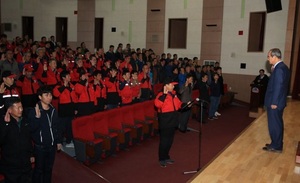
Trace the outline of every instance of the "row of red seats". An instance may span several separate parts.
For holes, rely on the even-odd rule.
[[[125,149],[132,145],[142,142],[146,138],[153,136],[158,130],[158,125],[157,116],[153,100],[143,102],[114,109],[95,113],[89,116],[86,116],[75,118],[72,124],[74,140],[76,159],[88,165],[98,161],[100,159],[115,153],[121,149]]]
[[[1,173],[0,175],[0,183],[3,182],[4,182],[4,177]]]

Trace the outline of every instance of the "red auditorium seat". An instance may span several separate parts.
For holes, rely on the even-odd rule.
[[[133,106],[133,115],[135,122],[143,125],[143,130],[144,138],[147,137],[153,136],[153,120],[146,120],[145,110],[144,107],[144,103],[146,102],[140,102],[142,103],[138,103],[131,106]]]
[[[142,103],[144,104],[143,107],[146,119],[147,120],[151,120],[153,121],[153,125],[154,133],[157,133],[158,131],[158,124],[157,111],[154,105],[154,101],[152,100],[148,100],[150,101],[146,101]]]
[[[115,109],[113,109],[106,111],[108,118],[108,127],[111,132],[116,132],[118,135],[118,139],[119,147],[120,149],[124,149],[131,145],[131,140],[130,135],[131,129],[126,127],[123,127],[122,122],[122,115],[119,107]]]
[[[122,117],[122,122],[123,126],[124,126],[131,129],[131,133],[132,143],[139,143],[143,139],[142,128],[143,126],[140,124],[135,123],[134,117],[133,113],[135,112],[134,109],[133,105],[127,105],[129,106],[124,106],[120,108],[120,113]]]
[[[102,151],[102,144],[103,140],[100,138],[95,138],[92,125],[93,125],[93,118],[90,116],[83,116],[74,119],[72,125],[75,149],[76,159],[88,165],[89,165],[96,162],[101,159]]]
[[[103,148],[105,151],[105,155],[108,156],[112,154],[115,154],[117,147],[117,140],[118,134],[114,132],[110,132],[108,127],[108,123],[109,117],[108,119],[107,111],[102,111],[104,112],[100,112],[94,113],[92,114],[93,122],[93,130],[96,137],[99,137],[103,139]]]
[[[232,103],[234,98],[235,92],[229,91],[228,90],[228,86],[227,84],[223,84],[224,91],[224,95],[221,98],[220,105],[221,107],[225,107],[231,104]]]
[[[4,177],[1,173],[0,176],[0,183],[4,182]]]

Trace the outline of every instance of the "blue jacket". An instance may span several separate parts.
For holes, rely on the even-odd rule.
[[[210,84],[210,96],[219,97],[221,96],[221,84],[218,80],[216,84],[213,80]]]
[[[277,105],[278,110],[279,109],[284,109],[286,105],[286,100],[288,92],[288,86],[290,77],[290,73],[288,68],[283,62],[279,62],[276,66],[271,75],[269,79],[267,90],[265,95],[265,99],[264,104],[267,107],[271,107],[271,105]]]

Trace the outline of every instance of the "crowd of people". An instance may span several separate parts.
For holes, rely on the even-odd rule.
[[[223,86],[222,70],[218,63],[214,65],[199,65],[198,58],[178,58],[177,54],[171,55],[170,53],[158,55],[151,49],[131,48],[130,43],[124,48],[122,43],[118,44],[116,51],[114,45],[110,45],[106,53],[102,47],[93,53],[86,48],[84,41],[75,49],[68,46],[64,47],[52,36],[48,39],[43,36],[40,41],[33,41],[28,36],[16,37],[13,41],[9,42],[3,33],[0,37],[0,70],[1,74],[0,97],[1,128],[0,145],[1,152],[0,171],[6,175],[6,180],[15,179],[10,176],[6,167],[9,162],[5,157],[6,153],[5,148],[11,144],[5,140],[7,133],[1,132],[7,130],[9,125],[15,123],[14,128],[20,128],[25,124],[24,131],[26,136],[28,132],[27,122],[34,144],[25,150],[29,152],[26,156],[30,155],[28,163],[35,161],[34,180],[37,182],[46,177],[51,180],[51,173],[54,160],[54,152],[62,148],[62,137],[65,136],[66,148],[74,148],[72,130],[72,120],[77,117],[136,103],[147,100],[154,99],[153,86],[168,80],[178,83],[174,89],[184,103],[191,100],[192,89],[199,89],[201,99],[211,103],[205,107],[209,112],[208,120],[217,119],[219,114],[217,110],[221,95],[224,93]],[[178,127],[181,132],[187,132],[187,124],[190,114],[190,108],[182,110]],[[27,178],[20,175],[24,174],[22,169],[18,180],[24,180]],[[23,133],[22,129],[19,133]]]

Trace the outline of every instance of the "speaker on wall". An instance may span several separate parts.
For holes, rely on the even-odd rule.
[[[282,7],[281,0],[265,0],[266,5],[267,13],[269,13],[282,10]]]

